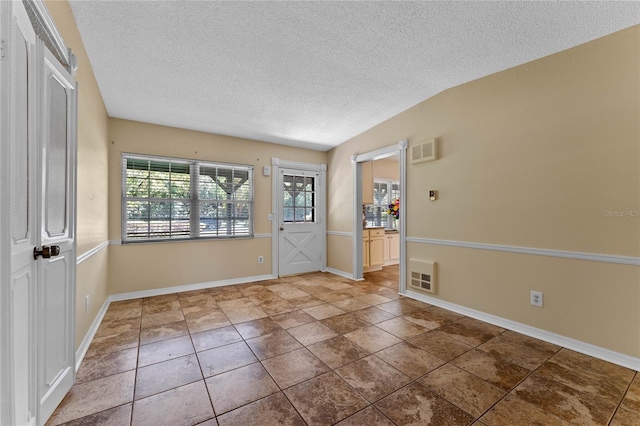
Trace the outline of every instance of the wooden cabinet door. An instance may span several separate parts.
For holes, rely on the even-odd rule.
[[[391,259],[390,256],[390,244],[391,236],[387,235],[384,240],[384,258],[385,262],[389,261]]]
[[[363,267],[367,267],[370,266],[369,259],[369,238],[367,237],[363,239]]]
[[[384,249],[385,239],[384,235],[376,237],[371,237],[369,244],[369,265],[380,265],[384,264]]]
[[[399,234],[392,234],[388,236],[389,257],[390,261],[392,259],[399,259],[400,255],[399,244],[400,241]]]

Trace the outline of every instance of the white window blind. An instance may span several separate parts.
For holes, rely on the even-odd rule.
[[[207,238],[253,237],[253,166],[205,162],[189,160],[128,154],[123,154],[122,163],[123,170],[122,207],[122,242],[128,242]]]
[[[365,215],[367,222],[367,226],[381,226],[387,229],[397,229],[397,223],[394,221],[392,216],[387,213],[389,204],[399,198],[399,182],[395,181],[375,180],[373,189],[374,193],[373,196],[374,204],[367,205],[365,209]]]

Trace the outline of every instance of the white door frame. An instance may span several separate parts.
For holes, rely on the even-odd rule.
[[[362,198],[362,163],[386,158],[398,154],[400,158],[399,160],[400,172],[400,198],[401,202],[400,217],[398,224],[400,243],[399,280],[399,294],[406,294],[406,214],[408,201],[406,195],[406,183],[407,179],[406,160],[406,153],[408,145],[408,140],[404,139],[397,144],[376,150],[361,154],[354,154],[352,157],[353,171],[353,191],[354,195],[353,214],[353,279],[359,280],[363,279],[363,267],[362,263],[363,253]]]
[[[326,271],[326,164],[320,164],[300,162],[276,158],[272,158],[272,168],[271,172],[272,186],[272,211],[271,215],[273,215],[271,236],[272,240],[272,274],[275,278],[279,276],[279,225],[282,220],[280,216],[279,199],[278,193],[281,189],[279,185],[279,177],[281,168],[302,170],[319,173],[318,189],[316,193],[318,206],[317,211],[320,228],[321,248],[321,272]]]

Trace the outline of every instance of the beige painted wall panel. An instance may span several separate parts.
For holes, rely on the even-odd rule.
[[[436,297],[440,299],[606,348],[635,357],[640,356],[640,267],[588,261],[463,248],[409,243],[410,259],[438,261]],[[544,292],[544,308],[530,306],[529,298],[531,290]]]
[[[407,137],[411,144],[438,137],[439,160],[408,167],[407,236],[638,257],[640,256],[640,161],[640,25],[580,46],[447,90],[367,131],[329,152],[329,230],[352,232],[352,210],[334,207],[353,199],[351,155],[389,146]],[[451,255],[449,247],[430,248],[429,255],[447,271],[458,271],[456,276],[445,272],[440,278],[440,298],[638,357],[639,267],[564,260],[547,260],[542,264],[538,256],[522,255],[516,263],[508,253],[493,253],[491,262],[477,252]],[[547,274],[551,279],[542,281],[551,294],[545,314],[522,312],[517,309],[528,302],[528,289],[535,284],[524,272],[533,274],[539,280]],[[488,291],[479,291],[478,278],[466,269],[492,275],[481,282]],[[426,254],[426,248],[409,245],[408,258]],[[427,198],[425,189],[439,190],[439,201],[430,203]]]
[[[327,263],[331,268],[351,274],[352,268],[352,239],[353,238],[339,235],[327,235]]]
[[[109,210],[110,238],[115,241],[121,239],[121,153],[124,152],[254,165],[254,234],[271,234],[271,222],[267,220],[267,214],[272,211],[272,177],[263,177],[263,165],[271,166],[272,157],[295,161],[320,164],[326,164],[328,154],[321,152],[156,125],[110,118],[110,150],[109,154],[110,186]],[[172,242],[111,246],[109,269],[110,293],[121,293],[259,275],[271,274],[271,238],[255,238],[251,239],[228,239],[212,241]],[[257,265],[257,255],[265,256],[264,264]]]
[[[108,249],[103,249],[80,264],[78,265],[76,273],[76,316],[75,345],[76,351],[84,338],[109,294],[107,290],[108,277],[107,276],[108,270],[107,266],[108,262]],[[85,296],[89,294],[89,309],[85,312]]]
[[[117,294],[191,284],[197,284],[238,278],[259,276],[271,274],[271,238],[256,238],[254,239],[234,239],[218,241],[198,241],[163,243],[143,243],[112,246],[109,255],[110,264],[109,278],[110,284],[109,288],[110,294]],[[258,255],[265,255],[264,264],[258,264],[257,259]]]
[[[422,214],[429,220],[409,222],[408,235],[416,236],[633,256],[640,255],[640,216],[613,218],[606,215],[607,210],[640,211],[640,55],[638,27],[447,91],[420,105],[420,114],[427,118],[440,114],[432,129],[433,136],[440,136],[440,160],[409,167],[409,192],[414,195],[426,184],[439,190],[440,201],[431,204],[425,196],[413,197],[408,211],[410,215]]]
[[[374,179],[399,180],[399,164],[398,160],[386,159],[379,160],[373,161],[373,173]]]

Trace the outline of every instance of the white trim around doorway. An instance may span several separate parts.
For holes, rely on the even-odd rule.
[[[354,154],[352,157],[353,171],[353,192],[354,196],[353,213],[353,280],[361,280],[363,276],[362,255],[363,257],[362,236],[362,163],[386,158],[396,154],[400,157],[399,161],[400,173],[400,196],[403,206],[400,210],[399,230],[400,240],[399,287],[399,294],[406,294],[406,210],[407,203],[406,192],[407,171],[406,166],[406,154],[408,146],[408,139],[404,139],[393,145],[376,150],[361,154]]]

